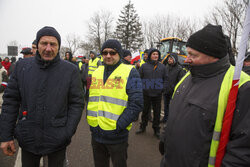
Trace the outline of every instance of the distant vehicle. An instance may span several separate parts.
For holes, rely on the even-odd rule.
[[[158,47],[161,53],[161,61],[164,65],[166,60],[170,53],[174,53],[178,54],[178,61],[180,65],[185,66],[184,60],[185,60],[187,55],[186,46],[186,42],[179,38],[175,37],[166,37],[168,38],[161,39],[159,45],[158,43]]]

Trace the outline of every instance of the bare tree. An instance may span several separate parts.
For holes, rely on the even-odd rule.
[[[245,0],[224,0],[224,1],[223,5],[215,7],[211,13],[212,14],[206,17],[205,23],[210,23],[218,25],[222,25],[224,32],[228,35],[231,40],[232,44],[232,49],[235,50],[237,49],[238,38],[241,34],[242,29],[246,11],[247,3],[249,3]]]
[[[171,32],[171,20],[169,15],[165,16],[158,15],[151,18],[149,18],[146,20],[144,20],[142,25],[143,27],[144,40],[143,45],[144,48],[148,48],[155,47],[155,46],[160,40],[169,36]]]
[[[88,28],[89,32],[88,33],[87,40],[89,41],[88,43],[92,44],[94,49],[100,52],[101,50],[102,43],[111,37],[114,18],[112,16],[111,12],[107,11],[101,11],[94,13],[94,14],[90,19],[88,24]]]
[[[80,49],[82,50],[82,54],[85,55],[87,56],[85,57],[89,57],[89,55],[90,51],[95,49],[91,43],[90,42],[82,41],[80,45]]]
[[[190,35],[196,31],[198,26],[197,23],[200,23],[196,20],[192,21],[190,19],[186,19],[182,17],[178,17],[169,15],[164,16],[160,15],[161,16],[158,15],[143,22],[144,43],[144,48],[155,47],[155,45],[158,41],[159,43],[161,39],[168,37],[178,37],[185,41],[186,40],[188,39]]]
[[[70,51],[70,48],[69,47],[61,46],[60,51],[60,57],[63,58],[64,58],[66,52]]]
[[[103,31],[104,35],[103,40],[104,41],[108,40],[112,35],[113,34],[112,30],[113,26],[112,24],[114,20],[114,17],[113,17],[111,12],[107,11],[102,11],[102,17]]]
[[[80,47],[79,45],[81,41],[80,36],[79,36],[75,34],[68,34],[66,37],[66,45],[67,43],[66,47],[68,47],[72,54],[73,56],[75,53]]]

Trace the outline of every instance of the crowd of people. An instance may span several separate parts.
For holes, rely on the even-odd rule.
[[[225,128],[222,124],[223,116],[225,112],[234,72],[234,67],[229,59],[230,52],[227,38],[223,33],[221,26],[209,24],[190,36],[187,42],[187,57],[184,63],[189,64],[185,68],[178,63],[178,53],[170,53],[163,63],[161,60],[161,52],[155,48],[145,49],[143,58],[131,64],[131,51],[123,48],[118,40],[110,39],[103,43],[100,54],[92,51],[78,63],[70,51],[66,52],[64,60],[60,58],[61,37],[55,28],[46,26],[40,29],[37,33],[31,48],[23,48],[21,52],[25,58],[16,62],[7,58],[2,61],[0,71],[0,80],[9,84],[0,88],[0,92],[4,93],[3,97],[2,112],[0,116],[0,136],[1,148],[5,154],[11,156],[16,152],[14,137],[22,149],[22,166],[39,167],[40,157],[48,155],[48,167],[61,167],[65,164],[66,154],[66,149],[75,133],[83,111],[86,111],[86,119],[89,124],[92,138],[91,142],[95,167],[109,167],[111,160],[114,167],[126,167],[128,155],[128,137],[133,122],[140,120],[140,126],[136,133],[138,135],[145,133],[148,123],[152,118],[152,127],[154,131],[154,135],[159,141],[159,151],[162,155],[161,167],[173,167],[214,166],[218,163],[223,167],[245,167],[250,165],[250,136],[249,132],[250,106],[249,100],[250,96],[250,55],[248,51],[239,83],[239,89],[229,138],[222,161],[218,162],[216,152],[220,143],[226,142],[220,138],[221,131]],[[161,105],[164,101],[164,115],[161,120]],[[164,123],[164,129],[160,131],[160,123]],[[154,112],[151,117],[151,108]],[[141,118],[138,119],[141,111]]]

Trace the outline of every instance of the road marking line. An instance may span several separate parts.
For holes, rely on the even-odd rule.
[[[15,163],[14,167],[21,167],[21,149],[19,146],[18,152]]]

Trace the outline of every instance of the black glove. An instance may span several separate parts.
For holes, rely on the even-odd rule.
[[[160,141],[159,144],[159,153],[160,151],[161,155],[164,155],[165,150],[164,152],[165,149],[164,146],[164,142],[162,141]]]

